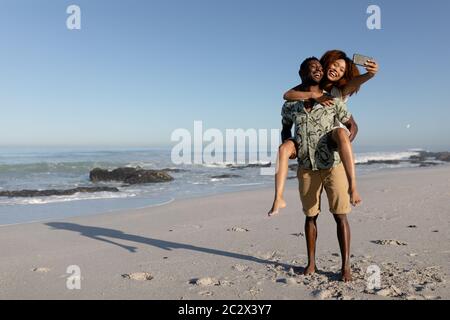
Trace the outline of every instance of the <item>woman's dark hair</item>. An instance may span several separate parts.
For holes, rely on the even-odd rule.
[[[349,81],[356,77],[360,75],[360,73],[357,67],[353,62],[346,54],[346,53],[340,50],[330,50],[325,53],[320,60],[325,74],[323,78],[321,83],[321,87],[327,91],[330,92],[333,86],[337,88],[342,91]],[[328,80],[327,74],[329,69],[334,62],[339,59],[343,59],[346,63],[346,68],[343,76],[340,80],[336,82],[332,82]],[[359,86],[356,89],[349,93],[350,96],[359,91]]]
[[[302,62],[298,73],[302,81],[305,81],[307,77],[309,70],[309,63],[312,61],[316,61],[320,62],[321,61],[317,58],[313,56],[306,59]]]

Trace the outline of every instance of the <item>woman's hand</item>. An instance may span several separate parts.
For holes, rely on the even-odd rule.
[[[334,99],[332,96],[326,94],[320,93],[312,93],[312,99],[313,99],[318,103],[324,106],[328,106],[329,107],[334,105],[335,104]]]
[[[375,76],[379,69],[379,67],[378,65],[375,61],[371,60],[367,60],[367,61],[364,66],[366,70],[370,75]]]

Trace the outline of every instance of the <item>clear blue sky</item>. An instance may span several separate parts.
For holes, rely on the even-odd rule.
[[[298,83],[297,66],[306,57],[313,55],[319,56],[329,49],[339,48],[351,55],[356,52],[376,57],[381,67],[379,75],[365,86],[357,96],[350,98],[349,107],[360,126],[358,146],[450,147],[450,101],[448,97],[450,70],[450,2],[446,0],[412,1],[380,1],[350,0],[346,1],[182,0],[70,0],[0,0],[0,107],[2,112],[0,130],[0,146],[73,146],[153,146],[170,145],[170,133],[177,128],[193,129],[193,120],[203,120],[205,128],[279,128],[283,92]],[[66,28],[66,7],[71,4],[80,5],[82,12],[82,30],[72,32]],[[370,30],[366,28],[367,8],[371,3],[381,6],[382,30]]]

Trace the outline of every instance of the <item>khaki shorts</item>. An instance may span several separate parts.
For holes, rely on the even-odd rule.
[[[298,169],[299,189],[301,201],[303,206],[303,210],[306,216],[311,217],[318,215],[321,211],[321,195],[324,188],[327,194],[329,204],[330,212],[334,214],[347,214],[351,212],[350,197],[348,192],[349,188],[348,182],[344,168],[342,163],[334,168],[314,171],[300,168]]]

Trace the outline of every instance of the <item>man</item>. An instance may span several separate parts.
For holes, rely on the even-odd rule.
[[[293,122],[285,117],[283,117],[282,144],[279,149],[277,161],[277,169],[275,177],[275,194],[272,206],[268,213],[269,216],[273,216],[279,213],[279,210],[286,207],[286,202],[283,197],[288,171],[288,167],[289,159],[296,159],[298,146],[295,139],[291,139]],[[299,75],[302,83],[295,88],[296,92],[300,92],[311,97],[312,101],[318,102],[325,106],[334,106],[334,100],[332,96],[323,93],[326,93],[318,87],[324,75],[320,61],[314,56],[303,61],[299,70]],[[351,143],[356,136],[358,129],[356,122],[351,118],[346,125],[348,130],[337,128],[333,131],[332,138],[329,142],[337,148],[346,170],[350,170],[351,174],[346,177],[355,185],[355,179],[351,179],[354,175],[354,166],[353,153]],[[284,104],[282,113],[289,113],[291,109],[297,105],[294,102]],[[357,194],[356,187],[352,191],[353,195]],[[354,198],[356,205],[359,195]],[[310,103],[308,97],[306,99],[305,103]]]
[[[295,139],[297,147],[299,190],[304,212],[306,216],[305,225],[305,232],[308,255],[308,264],[304,272],[305,276],[314,273],[316,269],[315,254],[317,235],[317,219],[321,209],[321,196],[323,189],[326,189],[330,210],[337,224],[337,232],[342,259],[341,279],[346,282],[352,280],[350,264],[350,229],[346,215],[351,211],[348,180],[337,151],[330,142],[332,132],[336,128],[334,124],[338,121],[351,128],[354,123],[351,115],[348,111],[345,103],[339,99],[335,99],[333,106],[326,107],[313,101],[287,102],[283,107],[283,126],[295,125]],[[320,90],[319,85],[320,80],[317,73],[320,63],[316,58],[309,58],[308,67],[309,72],[306,80],[309,85],[309,90],[313,92]],[[285,129],[283,138],[287,138]]]

